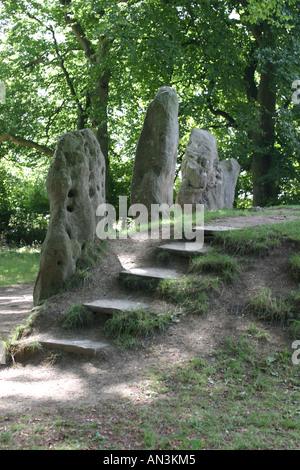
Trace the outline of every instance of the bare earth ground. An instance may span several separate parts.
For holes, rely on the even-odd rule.
[[[84,358],[67,355],[57,358],[56,354],[47,352],[27,361],[4,365],[0,365],[0,414],[28,412],[41,407],[49,411],[58,407],[79,406],[98,404],[111,400],[123,398],[140,403],[147,399],[147,382],[149,378],[148,372],[159,364],[177,364],[188,358],[210,358],[210,353],[219,348],[225,338],[238,336],[252,323],[252,319],[243,313],[243,304],[263,287],[269,287],[279,294],[285,294],[298,288],[298,284],[292,281],[287,270],[287,263],[290,248],[286,247],[277,250],[268,257],[254,259],[253,263],[245,264],[243,273],[232,287],[225,286],[219,297],[212,299],[208,313],[204,316],[182,316],[180,323],[172,324],[164,334],[143,341],[142,346],[136,350],[122,351],[111,343],[104,357]],[[31,336],[37,333],[47,336],[58,335],[62,333],[57,327],[57,322],[70,306],[78,302],[91,301],[102,298],[127,298],[151,302],[156,310],[166,311],[169,306],[151,294],[125,291],[119,283],[118,276],[120,269],[147,266],[157,266],[156,249],[160,241],[146,241],[128,239],[110,241],[91,282],[85,289],[60,294],[53,298],[42,318],[43,326],[39,323]],[[33,284],[20,287],[0,289],[0,334],[4,340],[11,330],[22,322],[31,313]],[[214,221],[212,225],[239,227],[260,224],[281,222],[294,217],[276,213],[271,216],[262,214]],[[264,347],[273,353],[283,349],[291,349],[291,339],[287,331],[276,325],[262,325],[261,329],[266,331],[268,340]],[[79,332],[76,337],[107,341],[98,328]],[[174,260],[169,267],[183,272],[187,272],[187,260]],[[67,333],[63,332],[65,338]]]

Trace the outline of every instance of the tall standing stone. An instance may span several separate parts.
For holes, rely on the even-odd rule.
[[[171,205],[173,202],[173,187],[177,157],[178,144],[179,140],[178,109],[178,100],[176,92],[171,87],[161,87],[148,107],[144,122],[143,128],[137,146],[131,186],[131,204],[139,203],[146,205],[149,215],[151,204],[166,204]]]
[[[220,162],[217,150],[217,142],[215,137],[207,131],[199,129],[193,129],[186,149],[181,168],[182,174],[182,181],[177,196],[177,203],[182,206],[185,204],[203,204],[206,210],[216,210],[224,208],[232,208],[235,193],[235,189],[240,169],[238,162],[233,158]]]
[[[58,139],[53,159],[51,163],[47,178],[47,188],[50,204],[50,220],[45,240],[42,247],[40,259],[40,266],[34,289],[34,301],[35,305],[55,294],[63,287],[66,280],[76,272],[76,263],[86,243],[94,239],[96,231],[96,210],[98,205],[105,202],[105,160],[97,140],[90,129],[85,129],[64,134]]]

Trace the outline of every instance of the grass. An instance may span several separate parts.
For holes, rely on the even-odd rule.
[[[91,327],[93,324],[93,314],[85,307],[81,303],[77,303],[69,308],[64,319],[62,326],[65,329],[74,330],[86,327]]]
[[[39,267],[39,259],[40,255],[39,250],[31,247],[15,248],[11,248],[0,246],[0,287],[7,287],[31,283],[35,281]]]
[[[224,280],[229,281],[233,281],[236,277],[240,270],[240,266],[239,261],[235,258],[229,255],[216,252],[212,252],[196,258],[192,259],[190,265],[190,271],[194,273],[212,273],[221,276]]]
[[[218,232],[214,237],[214,243],[222,247],[227,253],[259,255],[266,255],[274,248],[279,246],[286,241],[291,241],[300,242],[300,218],[287,222],[270,225],[265,225],[252,227],[239,230],[234,230],[227,232]]]
[[[279,350],[269,340],[260,320],[290,324],[295,338],[299,338],[300,329],[299,312],[300,302],[299,291],[280,299],[271,290],[263,290],[253,302],[254,319],[245,331],[237,337],[230,337],[219,343],[218,349],[211,351],[210,355],[200,358],[198,352],[187,349],[189,356],[179,357],[171,364],[166,362],[159,349],[153,350],[157,355],[157,363],[137,376],[128,396],[114,396],[114,399],[84,407],[59,407],[49,410],[40,408],[20,414],[7,411],[0,419],[0,449],[59,450],[177,450],[290,450],[299,449],[300,425],[299,398],[299,366],[292,363],[292,351]],[[226,277],[227,270],[238,273],[239,265],[235,256],[218,256],[207,258],[205,267],[198,261],[192,261],[190,275],[177,280],[166,280],[153,287],[155,295],[162,296],[176,307],[176,312],[201,314],[206,311],[210,294],[218,292]],[[245,254],[265,254],[288,239],[300,240],[299,225],[290,222],[272,230],[255,228],[238,235],[236,239],[225,236],[218,242],[232,253]],[[172,312],[159,317],[144,311],[132,312],[132,319],[122,314],[107,326],[107,333],[126,347],[137,344],[140,338],[152,336],[156,332],[164,331],[174,318]],[[103,371],[101,364],[99,371],[99,392],[102,385],[101,378]]]
[[[76,270],[75,274],[68,279],[65,284],[66,290],[72,290],[80,287],[84,287],[88,285],[91,280],[93,276],[93,270],[101,257],[106,246],[105,242],[97,240],[93,242],[88,242],[84,247],[80,256],[77,261],[76,266]]]
[[[166,279],[160,282],[158,288],[158,293],[167,301],[181,308],[183,313],[198,314],[204,314],[207,310],[209,297],[212,293],[216,293],[218,291],[220,283],[218,277],[210,275],[202,276],[204,277],[189,275],[191,276],[186,276],[176,279]]]
[[[174,318],[174,313],[170,312],[163,314],[157,314],[145,311],[144,309],[138,309],[128,312],[122,312],[116,313],[109,319],[105,322],[104,330],[107,336],[115,340],[117,344],[123,348],[129,348],[136,347],[140,339],[146,338],[156,333],[159,333],[165,330],[170,323]]]
[[[300,281],[300,253],[292,253],[289,260],[289,266],[292,276],[296,281]]]
[[[14,360],[15,356],[26,353],[28,355],[32,355],[36,352],[40,350],[40,346],[38,342],[27,343],[25,349],[22,344],[22,340],[29,336],[32,330],[34,324],[39,314],[45,306],[43,307],[40,307],[31,313],[23,324],[19,324],[11,333],[9,337],[3,342],[5,346],[6,350],[6,356],[10,357]],[[0,338],[1,341],[1,335]]]
[[[168,364],[162,360],[134,383],[134,394],[102,403],[84,407],[57,407],[54,411],[37,409],[21,414],[7,413],[0,418],[0,449],[23,450],[146,450],[184,451],[211,450],[295,450],[299,448],[300,419],[298,394],[299,380],[299,367],[292,364],[290,351],[280,351],[261,354],[259,329],[253,327],[235,340],[227,337],[217,350],[213,351],[207,359],[198,358],[196,353],[189,358],[183,358],[175,364]]]
[[[291,293],[285,297],[277,297],[272,290],[268,288],[265,288],[260,291],[256,297],[252,299],[249,305],[248,310],[256,316],[260,320],[267,322],[271,322],[279,324],[283,326],[288,326],[294,337],[299,336],[300,328],[300,290]]]

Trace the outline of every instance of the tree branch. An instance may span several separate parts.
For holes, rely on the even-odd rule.
[[[80,44],[85,54],[86,58],[92,59],[91,58],[95,53],[95,51],[92,44],[87,38],[83,29],[79,22],[76,21],[71,18],[69,13],[66,10],[64,13],[65,20],[68,25],[70,25],[73,32],[76,38]],[[60,0],[60,2],[64,7],[68,6],[71,2],[71,0]]]
[[[12,134],[3,134],[0,138],[0,143],[7,140],[11,140],[15,144],[28,147],[33,148],[47,155],[48,156],[52,157],[54,153],[51,149],[45,146],[39,144],[30,140],[25,139]]]

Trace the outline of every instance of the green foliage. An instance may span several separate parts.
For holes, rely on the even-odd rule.
[[[108,186],[110,202],[117,206],[118,195],[129,195],[133,159],[147,106],[161,85],[172,86],[178,94],[180,134],[178,168],[192,127],[204,128],[216,135],[220,159],[235,157],[243,167],[238,185],[236,207],[247,207],[251,204],[253,192],[251,166],[254,154],[265,155],[267,148],[258,138],[264,135],[265,127],[260,118],[263,105],[259,100],[263,93],[258,93],[264,75],[268,72],[271,86],[276,88],[276,112],[271,147],[271,164],[266,177],[261,179],[260,186],[267,180],[273,181],[276,189],[267,202],[299,203],[299,106],[291,102],[293,80],[298,79],[299,19],[296,1],[236,2],[232,0],[212,4],[206,0],[185,2],[158,0],[126,2],[96,1],[83,5],[80,0],[73,0],[63,3],[56,0],[42,2],[3,2],[0,13],[1,46],[0,77],[6,85],[6,104],[0,104],[0,135],[13,134],[36,142],[53,150],[59,135],[77,128],[92,127],[108,146],[110,165]],[[10,141],[0,142],[0,159],[6,159],[10,166],[26,166],[36,173],[49,166],[49,159],[31,147],[17,146]],[[27,233],[31,227],[39,224],[36,219],[26,220],[23,234],[17,219],[13,218],[11,223],[18,228],[13,235],[13,239],[35,238]],[[6,226],[11,206],[3,204],[3,222]],[[5,181],[5,192],[0,183],[0,195],[6,200],[7,187]],[[107,86],[107,94],[102,96],[101,92],[104,81]]]
[[[240,265],[238,260],[229,255],[216,252],[212,252],[196,258],[192,259],[190,263],[190,271],[196,273],[213,273],[220,276],[224,279],[228,281],[232,281],[240,270]]]
[[[218,232],[214,237],[214,243],[223,247],[226,251],[231,253],[246,254],[264,255],[270,252],[273,248],[278,247],[287,240],[297,241],[298,242],[300,238],[300,220],[297,219],[292,221],[270,225],[264,225],[237,230],[233,230],[229,232]]]
[[[80,256],[77,261],[76,266],[76,271],[74,275],[67,279],[65,286],[66,290],[70,290],[75,289],[81,287],[87,286],[92,279],[93,275],[93,270],[96,266],[97,262],[101,257],[105,248],[105,243],[96,239],[95,241],[87,243],[83,248]]]
[[[290,269],[292,275],[295,280],[300,281],[300,254],[298,253],[293,253],[290,257],[289,261],[289,265]]]
[[[0,229],[1,234],[9,244],[22,244],[29,245],[35,243],[42,243],[45,237],[49,219],[49,202],[46,190],[46,185],[44,177],[39,173],[32,177],[27,168],[21,169],[17,168],[12,171],[7,163],[0,166],[0,186],[1,208],[6,214],[5,222]],[[3,190],[1,195],[1,175],[6,175],[2,185]]]
[[[178,279],[165,279],[159,283],[158,291],[163,297],[167,301],[181,308],[184,313],[199,314],[205,313],[207,309],[207,304],[209,297],[213,292],[217,292],[219,287],[219,279],[216,277],[207,275],[204,277],[188,276],[184,276]]]
[[[286,297],[276,297],[271,289],[264,288],[259,293],[250,303],[249,310],[260,320],[270,322],[278,323],[282,325],[294,325],[294,329],[299,320],[299,310],[300,302],[299,291]]]
[[[11,214],[10,210],[10,206],[5,181],[6,183],[6,176],[5,172],[1,167],[0,169],[0,199],[1,203],[0,208],[0,233],[4,231],[7,227],[8,226]]]
[[[64,320],[63,324],[63,328],[72,330],[87,327],[91,327],[93,324],[93,316],[92,312],[88,311],[88,309],[81,304],[78,303],[69,308]]]
[[[38,272],[40,255],[37,249],[29,247],[15,248],[3,246],[0,246],[0,263],[1,267],[0,276],[0,287],[12,286],[30,283],[34,282]]]
[[[138,344],[138,340],[151,336],[155,333],[159,333],[165,330],[165,329],[172,320],[173,314],[170,312],[162,314],[157,314],[146,311],[142,309],[138,309],[128,312],[124,312],[116,313],[109,319],[105,322],[105,332],[108,337],[115,339],[120,346],[129,348],[134,347]]]

